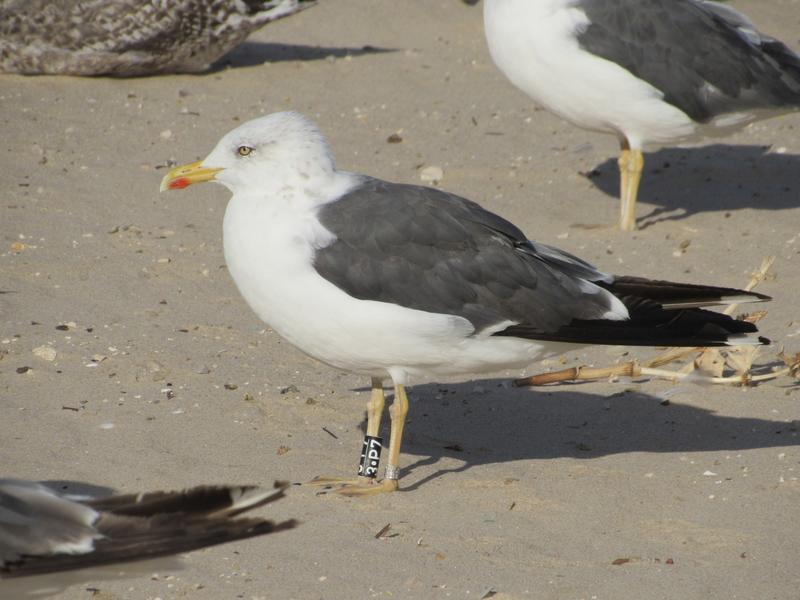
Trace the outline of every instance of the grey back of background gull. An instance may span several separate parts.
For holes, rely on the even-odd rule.
[[[577,36],[580,46],[591,53],[617,63],[664,93],[664,100],[680,109],[697,122],[706,122],[723,113],[759,109],[800,107],[800,57],[779,41],[756,32],[745,18],[729,8],[690,0],[667,2],[660,0],[580,0],[579,5],[589,18],[591,24]]]

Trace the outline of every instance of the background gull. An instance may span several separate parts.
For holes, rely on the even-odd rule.
[[[354,495],[397,490],[400,448],[408,406],[405,385],[453,376],[515,368],[589,344],[696,346],[715,346],[766,343],[766,339],[749,337],[756,326],[699,307],[720,304],[765,300],[767,296],[739,290],[606,275],[570,253],[528,240],[518,227],[467,199],[432,188],[391,183],[336,169],[329,147],[317,128],[298,113],[282,112],[249,121],[225,135],[204,160],[173,169],[163,178],[161,189],[180,189],[199,182],[216,181],[234,192],[225,213],[223,233],[227,266],[242,295],[262,320],[305,353],[331,366],[371,377],[372,395],[368,405],[367,445],[378,437],[384,404],[383,381],[390,378],[395,387],[386,478],[377,486],[369,476],[346,482],[343,493]],[[320,478],[319,483],[340,481],[335,478]]]
[[[45,0],[0,0],[0,71],[27,74],[96,75],[133,76],[173,72],[201,72],[246,39],[251,32],[270,22],[294,13],[313,4],[315,0],[179,0],[167,2],[156,0],[64,0],[55,3]]]
[[[727,6],[699,0],[486,0],[484,7],[485,32],[492,58],[511,82],[544,107],[582,128],[614,134],[620,141],[621,229],[635,230],[635,205],[643,164],[642,148],[726,134],[751,122],[800,109],[800,56],[781,42],[759,32],[747,17]]]

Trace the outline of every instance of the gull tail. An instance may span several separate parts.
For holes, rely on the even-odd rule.
[[[598,283],[603,287],[623,301],[630,310],[629,302],[633,307],[642,302],[657,302],[664,310],[672,310],[682,308],[692,308],[769,301],[770,297],[759,293],[729,288],[691,284],[687,284],[656,280],[650,280],[638,277],[615,277],[612,282],[607,284]]]
[[[736,289],[658,281],[632,277],[619,277],[608,283],[600,282],[596,283],[610,292],[626,306],[630,317],[625,320],[593,319],[576,319],[554,331],[542,332],[524,324],[513,325],[495,335],[507,335],[531,339],[582,344],[691,347],[757,345],[769,344],[770,340],[764,337],[752,335],[758,332],[756,325],[747,321],[737,320],[726,314],[703,309],[708,306],[768,301],[772,298],[762,294]]]

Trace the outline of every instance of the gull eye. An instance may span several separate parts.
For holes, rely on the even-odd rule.
[[[237,148],[237,152],[240,156],[244,157],[250,155],[254,150],[253,148],[248,146],[242,145]]]

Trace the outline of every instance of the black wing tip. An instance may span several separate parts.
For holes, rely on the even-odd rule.
[[[718,305],[734,303],[760,302],[773,300],[771,296],[754,291],[701,284],[685,283],[625,275],[620,276],[614,275],[612,281],[606,284],[600,284],[613,294],[618,295],[643,298],[664,304],[669,304],[678,301],[697,301],[699,306]]]
[[[710,347],[752,345],[769,345],[772,341],[765,337],[751,335],[759,332],[756,324],[745,320],[736,319],[726,314],[700,308],[670,309],[656,308],[638,313],[633,313],[629,320],[574,320],[554,331],[547,331],[525,324],[516,324],[494,334],[543,341],[575,343],[583,345],[592,344],[602,345],[692,347]]]

